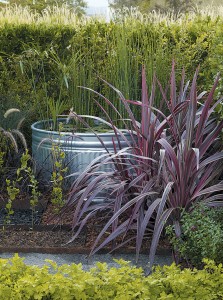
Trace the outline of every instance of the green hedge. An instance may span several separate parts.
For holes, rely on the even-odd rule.
[[[114,101],[117,97],[114,92],[103,82],[99,78],[104,79],[119,89],[127,98],[140,99],[141,95],[141,68],[143,63],[146,67],[148,83],[150,87],[154,70],[161,83],[166,85],[168,81],[172,60],[175,59],[179,75],[183,66],[186,70],[187,78],[191,79],[196,68],[200,64],[200,75],[199,86],[200,90],[208,90],[212,84],[217,71],[223,69],[221,44],[223,40],[222,31],[223,17],[198,16],[185,16],[175,22],[167,19],[154,20],[150,19],[144,20],[129,18],[122,22],[106,22],[102,20],[93,20],[73,23],[71,17],[66,24],[53,21],[57,16],[51,15],[51,22],[42,20],[37,22],[34,17],[29,20],[18,18],[16,11],[8,21],[2,17],[0,25],[0,111],[4,111],[8,108],[14,106],[24,109],[28,106],[35,118],[50,116],[49,101],[64,101],[68,110],[72,105],[78,113],[98,113],[90,92],[79,88],[78,86],[84,86],[97,91]],[[219,92],[223,89],[220,84]],[[160,101],[158,96],[155,101]],[[123,107],[119,106],[120,112]]]
[[[75,299],[79,300],[84,299],[115,299],[119,300],[140,299],[149,299],[153,300],[158,299],[200,299],[204,300],[219,299],[223,299],[223,269],[222,265],[217,266],[211,261],[206,261],[206,265],[203,270],[194,270],[186,269],[182,270],[174,265],[157,268],[152,275],[145,277],[141,268],[131,267],[127,262],[120,260],[120,268],[108,268],[105,263],[99,263],[89,271],[83,271],[81,265],[70,265],[57,266],[55,262],[49,261],[50,266],[36,267],[38,266],[28,266],[24,264],[22,259],[16,255],[11,259],[0,259],[0,297],[5,300],[14,299],[19,300],[32,299],[53,299],[64,300]]]

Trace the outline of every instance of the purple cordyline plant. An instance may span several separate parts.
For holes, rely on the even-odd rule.
[[[209,94],[204,100],[203,104],[198,105],[198,100],[201,98],[197,96],[196,84],[198,73],[198,69],[194,76],[188,99],[188,105],[183,121],[181,114],[174,118],[174,122],[171,126],[177,127],[176,137],[178,142],[172,144],[166,139],[162,138],[156,142],[161,145],[161,156],[162,180],[166,186],[163,195],[155,209],[151,208],[151,212],[157,211],[153,237],[150,252],[150,262],[153,263],[155,251],[162,231],[164,226],[168,220],[174,225],[176,236],[179,237],[181,233],[180,226],[181,215],[183,211],[191,211],[196,203],[201,202],[212,207],[217,206],[223,206],[223,182],[216,182],[222,172],[223,161],[222,143],[219,143],[218,137],[223,127],[223,120],[218,122],[212,117],[215,107],[222,101],[223,97],[212,105],[214,95],[219,79],[218,75]],[[204,96],[203,92],[200,96]]]
[[[218,123],[210,117],[220,100],[211,106],[218,78],[203,105],[198,105],[198,100],[204,97],[204,92],[197,97],[196,84],[198,69],[196,72],[189,92],[189,83],[185,83],[185,75],[183,70],[179,93],[177,93],[174,66],[174,62],[170,78],[170,90],[164,90],[158,80],[154,77],[150,97],[147,90],[145,70],[142,70],[142,101],[127,100],[119,91],[109,84],[118,94],[128,115],[128,119],[124,118],[110,101],[96,92],[116,112],[123,124],[124,130],[117,128],[103,107],[96,101],[106,117],[106,121],[99,119],[112,127],[120,146],[123,139],[129,147],[123,148],[114,146],[114,150],[111,154],[95,132],[107,152],[94,160],[74,182],[70,191],[68,200],[62,212],[70,209],[74,210],[72,227],[74,232],[71,242],[77,237],[89,219],[102,211],[108,219],[106,224],[99,234],[94,243],[91,254],[93,254],[112,241],[114,249],[123,245],[134,237],[136,244],[136,254],[138,258],[144,237],[148,234],[153,235],[150,251],[150,264],[153,264],[155,253],[162,230],[168,221],[174,223],[177,235],[180,235],[180,218],[182,209],[189,211],[195,201],[203,201],[209,205],[221,205],[222,195],[212,194],[221,190],[223,183],[213,184],[214,180],[219,174],[222,163],[223,154],[218,147],[217,137],[223,126],[223,122]],[[160,105],[165,104],[170,113],[166,116],[161,110],[154,107],[155,97],[155,91],[158,84],[163,100]],[[140,123],[136,118],[131,106],[140,109],[141,118]],[[100,195],[104,195],[105,201],[98,203],[93,201]],[[86,125],[85,120],[72,112],[70,116],[77,118]],[[135,236],[128,238],[127,232],[134,231]],[[121,237],[119,244],[115,244],[116,237]],[[107,167],[107,171],[102,171],[102,167]]]

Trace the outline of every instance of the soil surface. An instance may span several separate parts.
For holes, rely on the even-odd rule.
[[[15,211],[15,215],[11,219],[11,223],[7,225],[1,223],[0,237],[1,243],[0,248],[0,252],[20,252],[18,251],[28,252],[57,253],[80,253],[89,254],[93,244],[97,236],[105,224],[104,218],[99,216],[93,218],[88,223],[77,238],[74,241],[70,242],[72,235],[71,227],[72,221],[72,212],[64,214],[63,218],[59,217],[53,212],[53,208],[51,204],[49,204],[44,212],[33,215],[31,210]],[[135,252],[135,243],[133,240],[118,250],[118,252],[133,253]],[[150,236],[143,240],[142,253],[148,254],[151,238]],[[168,243],[165,239],[162,239],[159,247],[161,252],[169,249],[170,247]],[[109,245],[100,252],[108,252],[112,250],[112,245]],[[3,209],[0,212],[0,221],[3,216]],[[131,232],[128,237],[131,238]],[[31,220],[34,216],[35,220]]]

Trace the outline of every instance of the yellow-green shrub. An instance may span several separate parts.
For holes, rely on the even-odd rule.
[[[120,260],[120,268],[108,268],[105,263],[99,263],[89,271],[83,271],[81,264],[63,265],[59,267],[57,264],[51,261],[49,266],[38,267],[36,266],[28,266],[23,263],[22,259],[16,255],[11,259],[0,259],[0,298],[6,300],[17,299],[15,300],[36,299],[59,300],[104,299],[102,300],[111,299],[123,300],[134,299],[149,299],[153,300],[158,299],[200,299],[205,300],[218,299],[222,299],[223,295],[223,269],[222,264],[216,266],[213,261],[205,261],[206,265],[203,270],[195,270],[186,269],[182,270],[174,264],[170,266],[159,267],[148,277],[144,276],[142,268],[131,267],[127,262]]]

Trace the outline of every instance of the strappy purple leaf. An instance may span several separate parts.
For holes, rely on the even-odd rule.
[[[179,89],[175,73],[174,61],[169,82],[167,87],[163,87],[154,74],[150,93],[146,83],[146,69],[142,68],[142,100],[125,99],[124,95],[111,84],[107,83],[117,94],[124,108],[124,115],[117,109],[113,103],[98,92],[92,91],[98,96],[115,112],[123,126],[122,130],[116,127],[102,103],[95,100],[96,104],[103,114],[104,118],[94,117],[112,129],[118,142],[118,146],[114,145],[114,150],[110,152],[97,133],[95,134],[107,152],[93,160],[77,178],[72,185],[67,202],[61,213],[73,209],[73,234],[72,241],[76,238],[90,218],[98,212],[105,214],[108,218],[94,243],[91,254],[113,242],[115,249],[129,241],[128,232],[133,231],[136,244],[136,255],[138,259],[146,232],[153,230],[153,235],[149,259],[152,266],[161,234],[167,223],[174,224],[176,235],[180,236],[180,222],[182,211],[191,211],[196,203],[201,201],[205,204],[211,206],[222,206],[223,200],[222,194],[223,184],[216,181],[223,167],[223,151],[217,140],[223,127],[223,121],[217,122],[213,115],[216,105],[212,104],[217,84],[218,77],[209,93],[204,92],[197,94],[196,83],[198,75],[198,68],[195,73],[190,87],[189,82],[185,82],[186,75],[183,69]],[[159,107],[154,106],[157,88],[162,98]],[[78,115],[78,119],[91,130],[86,121],[87,116]],[[103,194],[106,201],[95,204],[94,199]],[[127,147],[122,150],[120,140],[126,141]],[[109,171],[101,171],[104,167],[110,166]]]

